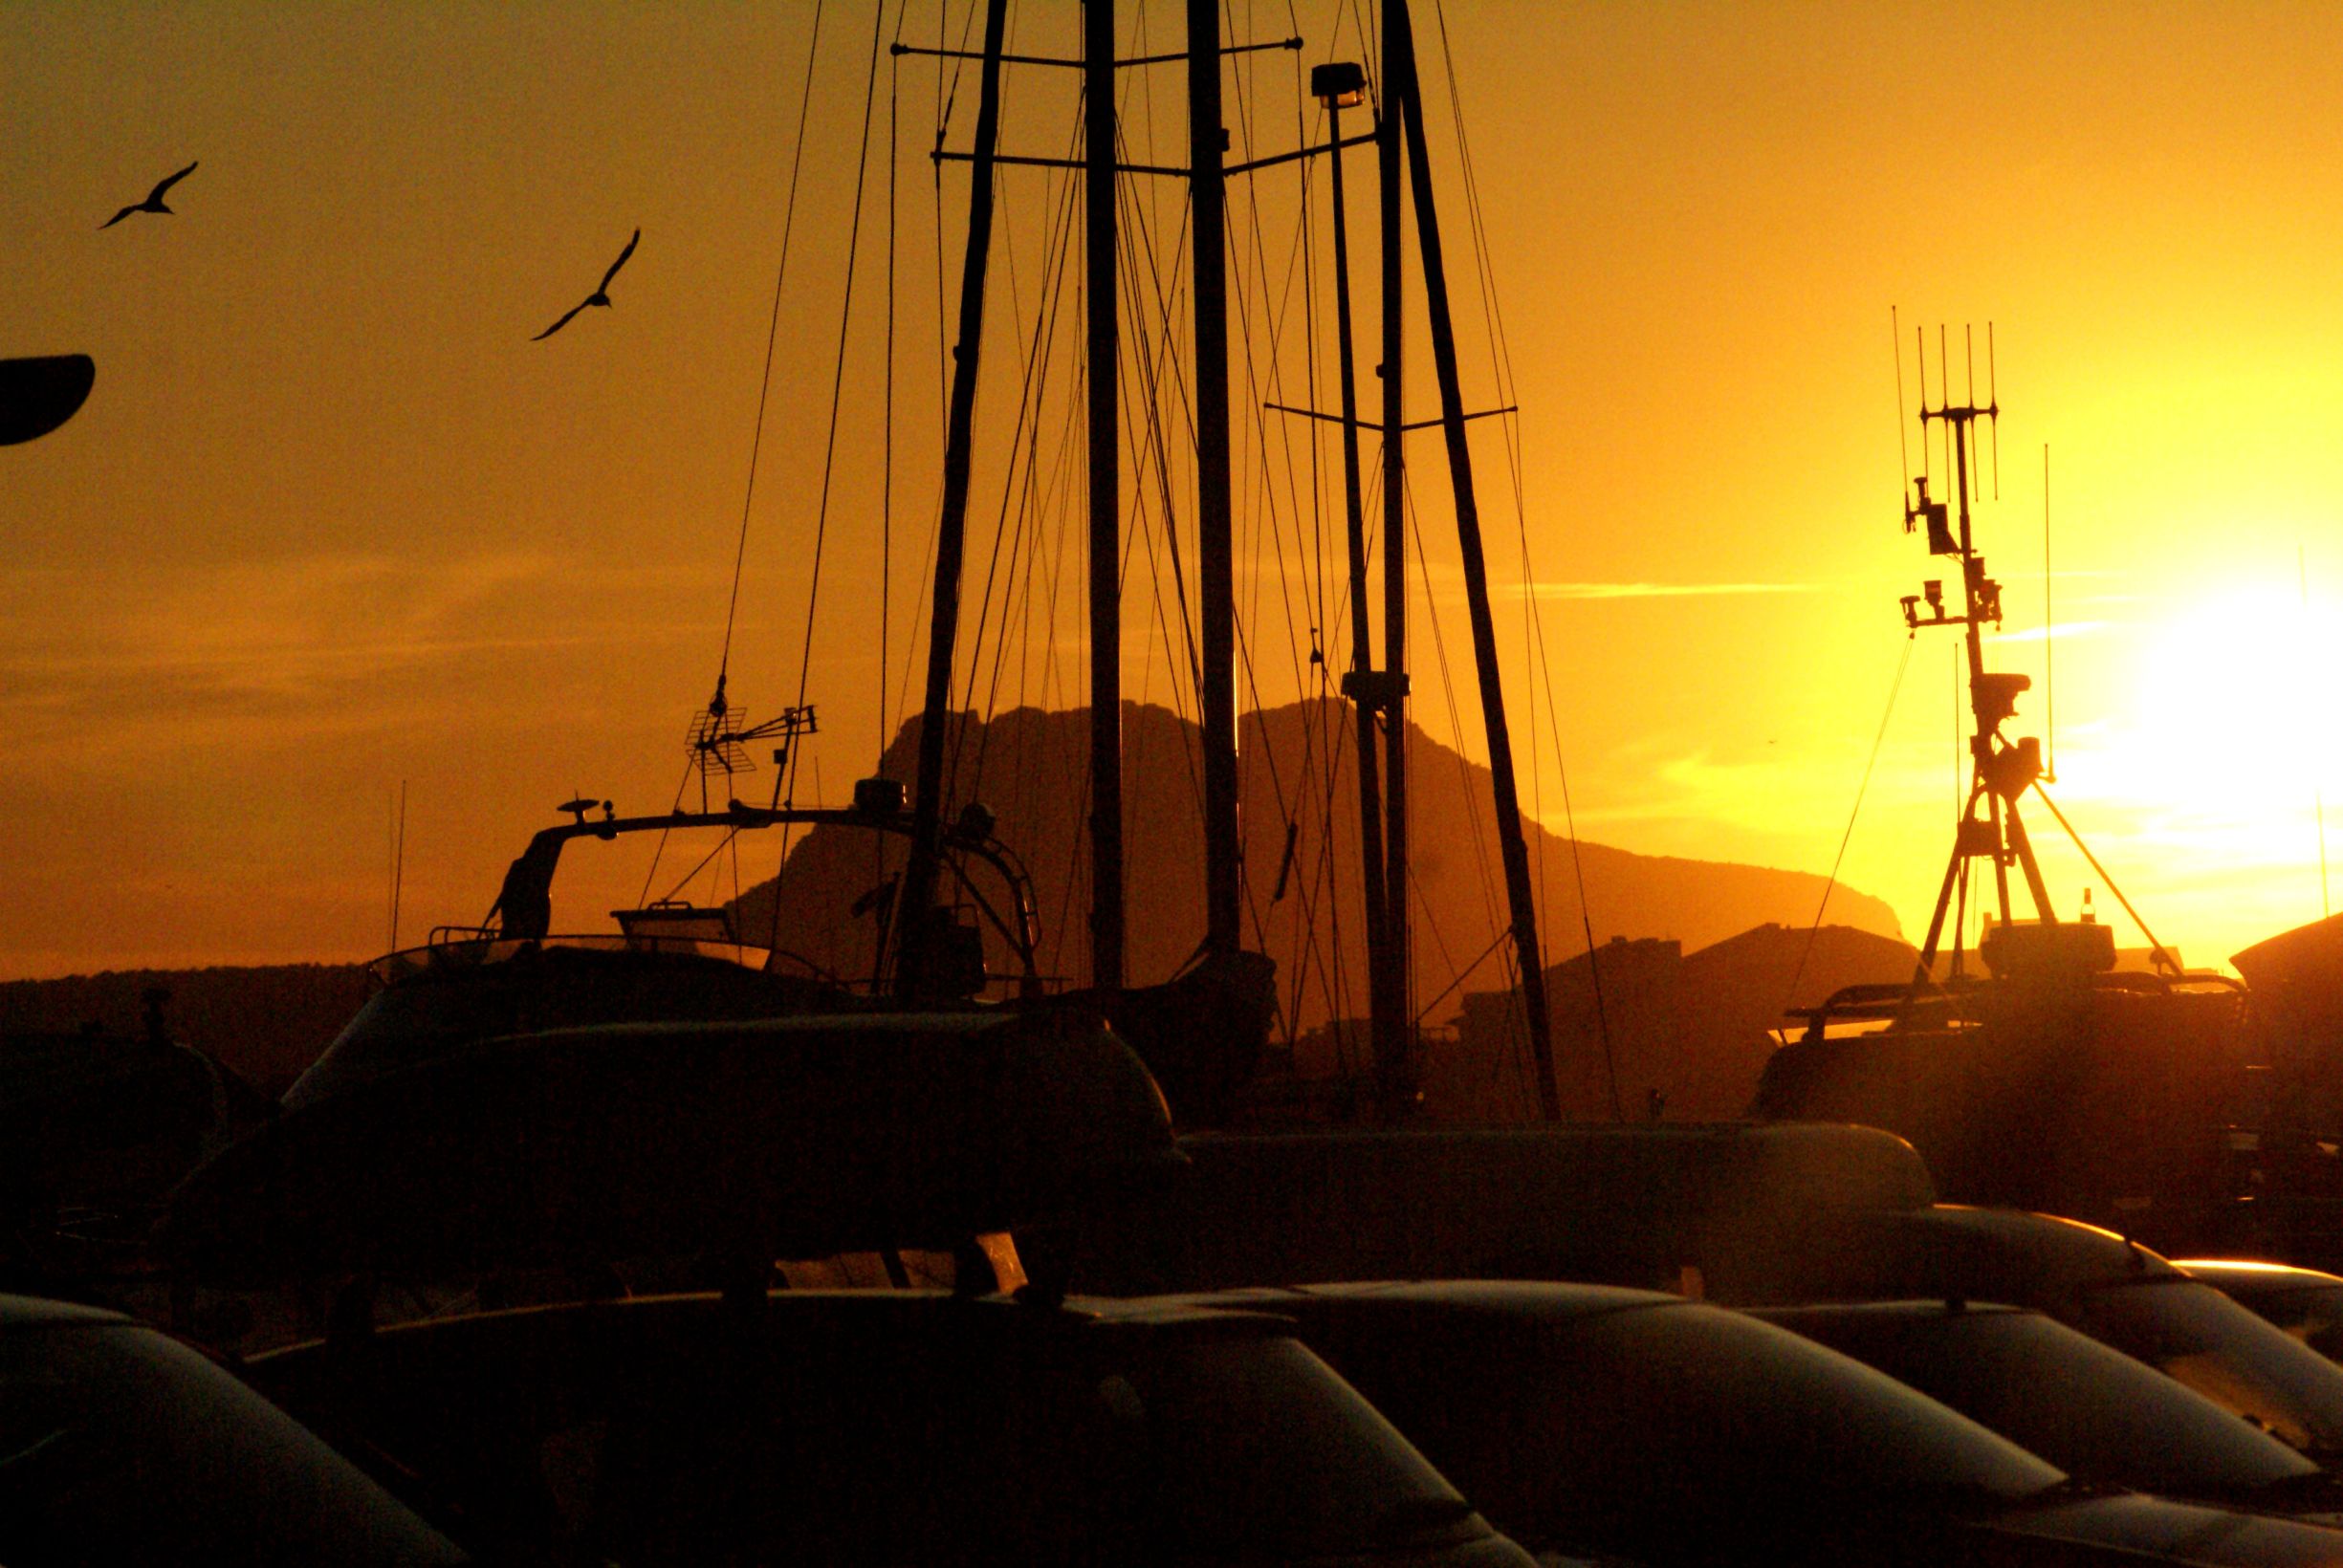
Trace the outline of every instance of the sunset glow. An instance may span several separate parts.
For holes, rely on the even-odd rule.
[[[16,154],[0,174],[0,354],[91,353],[97,387],[72,425],[0,456],[0,819],[8,823],[0,978],[127,966],[363,958],[386,942],[388,802],[407,785],[406,930],[479,917],[509,857],[573,793],[654,811],[674,798],[683,730],[718,669],[743,514],[749,527],[729,677],[759,715],[809,694],[822,713],[802,793],[840,799],[902,720],[924,629],[924,555],[940,479],[941,334],[966,202],[966,166],[928,161],[952,78],[872,39],[954,34],[965,6],[830,7],[820,46],[762,447],[755,424],[813,8],[543,3],[418,11],[262,4],[0,9],[0,120]],[[1449,4],[1422,15],[1471,404],[1521,409],[1472,427],[1527,809],[1606,845],[1821,872],[1888,901],[1916,939],[1942,874],[1958,791],[1952,637],[1906,638],[1895,601],[1942,568],[1899,529],[1898,468],[1921,466],[1910,336],[1948,327],[1959,394],[1964,327],[1991,322],[2001,418],[1977,525],[2007,614],[1987,657],[2035,680],[2008,731],[2054,739],[2054,799],[2162,938],[2200,965],[2323,912],[2319,813],[2343,811],[2343,450],[2330,431],[2343,350],[2342,207],[2343,13],[2319,6]],[[1322,195],[1304,245],[1297,173],[1262,174],[1233,253],[1266,277],[1239,301],[1245,707],[1304,698],[1346,654],[1337,460],[1259,408],[1332,395],[1292,312],[1326,244]],[[1026,470],[1004,471],[1062,184],[1027,168],[1007,174],[976,512],[1069,485],[1055,401]],[[1425,556],[1412,655],[1417,723],[1483,755],[1436,433],[1410,448]],[[1006,653],[975,698],[996,708],[1081,702],[1078,555],[968,606]],[[1302,7],[1303,54],[1232,67],[1239,150],[1292,145],[1295,65],[1362,54],[1351,7]],[[1127,694],[1162,703],[1183,693],[1179,585],[1152,545],[1135,551]],[[1075,96],[1032,69],[1009,76],[1017,148],[1062,153]],[[2102,880],[2028,807],[2061,908]],[[1128,111],[1135,156],[1163,156],[1181,120],[1175,94]],[[641,229],[610,303],[533,342]],[[1011,48],[1070,49],[1076,7],[1028,8]],[[895,445],[884,449],[889,214],[895,238]],[[866,92],[873,124],[850,316],[843,297]],[[98,225],[192,160],[165,215]],[[1144,11],[1132,43],[1176,48],[1177,11]],[[632,867],[581,894],[590,912],[641,891]],[[1471,253],[1461,148],[1469,145],[1486,255]],[[1372,158],[1359,156],[1352,217],[1371,234]],[[1133,187],[1177,231],[1178,199],[1160,181]],[[1411,355],[1409,399],[1432,410],[1429,356]]]

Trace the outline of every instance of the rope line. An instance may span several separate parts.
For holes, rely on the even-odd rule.
[[[1810,957],[1850,841],[1881,749],[1885,739],[1916,640],[1916,633],[1908,634],[1875,737],[1822,897],[1781,1011],[1785,1015],[1795,1003],[1798,989]]]
[[[797,705],[803,707],[810,680],[811,659],[826,534],[827,513],[835,465],[836,446],[847,353],[868,159],[869,144],[884,13],[884,5],[874,9],[874,23],[845,271],[846,275],[840,320],[839,342],[817,514],[817,522]],[[791,748],[790,798],[793,802],[797,758],[803,749]]]
[[[2178,960],[2157,936],[2049,796],[2038,778],[2033,785],[2035,792],[2084,858],[2149,942],[2151,948],[2151,961],[2161,965],[2176,976],[2182,972]]]
[[[812,86],[824,4],[817,0],[807,56],[796,142],[793,149],[779,260],[777,266],[746,483],[743,509],[719,666],[717,688],[720,697],[729,668],[729,658],[745,559],[745,552],[771,382],[778,317],[794,221]]]

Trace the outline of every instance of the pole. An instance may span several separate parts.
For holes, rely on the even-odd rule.
[[[1397,72],[1391,62],[1412,57],[1404,11],[1387,3],[1382,20],[1383,98],[1377,129],[1381,311],[1385,603],[1385,670],[1390,688],[1384,712],[1386,870],[1385,940],[1398,979],[1403,1028],[1412,1034],[1408,997],[1412,976],[1409,880],[1410,849],[1407,757],[1407,603],[1404,437],[1404,341],[1402,248],[1401,78],[1412,80],[1412,69]]]
[[[1352,689],[1357,710],[1355,730],[1364,904],[1367,933],[1371,1039],[1378,1078],[1390,1100],[1404,1083],[1406,1072],[1406,977],[1390,947],[1386,908],[1385,828],[1376,747],[1376,723],[1385,707],[1375,686],[1369,606],[1368,558],[1365,534],[1349,279],[1349,259],[1339,102],[1328,101],[1338,328],[1338,346],[1347,531],[1352,622]]]
[[[1207,886],[1207,950],[1215,957],[1235,953],[1240,947],[1240,858],[1236,736],[1234,584],[1228,387],[1229,366],[1225,262],[1225,208],[1218,0],[1188,0],[1188,21],[1197,464],[1197,508],[1204,818]]]
[[[1443,255],[1433,189],[1406,0],[1386,0],[1386,17],[1396,17],[1400,53],[1386,61],[1386,86],[1402,112],[1434,357],[1491,766],[1501,853],[1543,1116],[1558,1122],[1560,1110],[1534,898],[1517,790],[1470,456],[1456,344],[1445,281]],[[1396,430],[1386,430],[1387,442],[1396,439]]]
[[[1084,81],[1089,514],[1091,944],[1093,986],[1112,991],[1123,984],[1126,947],[1120,708],[1119,323],[1117,312],[1116,120],[1114,98],[1114,15],[1112,0],[1086,0],[1084,15]]]
[[[988,0],[978,116],[975,128],[968,239],[965,251],[949,420],[912,837],[899,905],[896,987],[900,994],[917,994],[925,979],[924,948],[940,860],[944,753],[973,453],[973,418],[983,321],[985,279],[994,205],[994,159],[997,142],[1000,62],[1007,0]]]

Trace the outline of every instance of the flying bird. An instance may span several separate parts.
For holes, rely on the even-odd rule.
[[[558,331],[582,310],[590,306],[609,307],[612,303],[606,292],[611,282],[632,254],[640,238],[639,227],[615,261],[611,264],[595,292],[530,340],[539,341]]]
[[[187,176],[198,166],[197,163],[191,163],[186,166],[158,183],[142,202],[124,207],[99,228],[101,231],[118,224],[135,212],[150,212],[168,215],[174,211],[164,203],[164,196],[174,185]]]

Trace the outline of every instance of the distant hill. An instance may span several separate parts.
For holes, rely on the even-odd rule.
[[[1351,708],[1327,701],[1256,711],[1240,727],[1248,940],[1278,959],[1285,1016],[1296,1031],[1366,1011]],[[145,991],[165,988],[170,1033],[216,1056],[272,1095],[281,1090],[338,1034],[368,994],[364,969],[351,964],[141,970],[0,984],[0,1030],[140,1029]],[[976,799],[996,815],[998,835],[1024,861],[1036,895],[1042,970],[1072,983],[1087,982],[1086,712],[1022,708],[983,723],[967,714],[953,720],[952,812]],[[1496,939],[1505,923],[1486,771],[1410,728],[1415,995],[1433,1023],[1456,1016],[1465,994],[1503,984]],[[1144,983],[1176,973],[1202,941],[1204,886],[1197,728],[1159,706],[1124,705],[1129,978]],[[1693,950],[1771,922],[1804,930],[1823,894],[1819,876],[1748,865],[1645,856],[1582,841],[1588,905],[1595,940],[1657,937]],[[851,906],[901,865],[900,846],[874,847],[871,835],[822,828],[799,840],[779,880],[781,945],[845,977],[868,974],[876,918]],[[1569,841],[1528,823],[1546,958],[1557,964],[1586,950]],[[1841,887],[1830,902],[1833,922],[1891,938],[1901,936],[1894,912],[1879,900]],[[739,928],[753,939],[773,928],[776,882],[766,882],[738,901]],[[908,783],[915,773],[919,720],[900,730],[878,772]],[[997,968],[1006,947],[995,936],[987,944]]]
[[[116,1034],[133,1034],[143,1028],[145,991],[156,987],[170,992],[164,1014],[170,1035],[211,1055],[274,1098],[342,1030],[367,995],[367,976],[362,966],[307,964],[181,970],[127,970],[64,978],[0,983],[0,1035],[12,1031],[74,1031],[92,1025]]]
[[[1365,950],[1351,708],[1342,702],[1309,702],[1246,714],[1239,730],[1248,942],[1276,957],[1287,1017],[1297,1030],[1365,1011]],[[1088,977],[1087,712],[1019,708],[984,723],[972,713],[953,716],[949,815],[977,800],[996,816],[997,835],[1020,856],[1036,890],[1044,972],[1083,984]],[[1506,924],[1487,772],[1412,727],[1409,728],[1414,992],[1433,1022],[1456,1015],[1461,992],[1499,985],[1503,972],[1491,949]],[[1129,979],[1141,984],[1175,973],[1202,941],[1204,894],[1197,728],[1159,706],[1124,705]],[[1581,840],[1588,920],[1598,945],[1617,936],[1671,938],[1691,950],[1771,922],[1805,928],[1823,898],[1821,876],[1736,863],[1645,856]],[[777,930],[811,962],[849,977],[869,973],[877,919],[850,907],[900,868],[901,851],[851,831],[817,828],[794,848],[781,877],[744,893],[736,910],[744,933]],[[1556,963],[1587,948],[1569,840],[1526,823],[1546,957]],[[1832,921],[1893,939],[1902,935],[1894,911],[1880,900],[1842,887],[1831,897]],[[908,784],[914,777],[920,720],[901,729],[877,771]],[[1006,949],[996,938],[987,942],[996,967]]]

